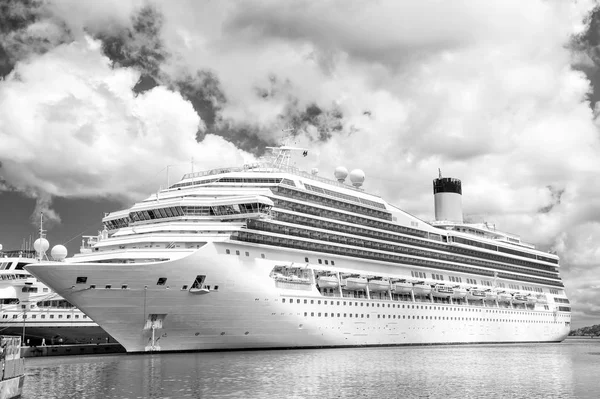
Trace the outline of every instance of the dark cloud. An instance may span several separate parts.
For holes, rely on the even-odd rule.
[[[325,142],[332,138],[333,134],[343,130],[343,114],[341,110],[334,105],[329,109],[321,109],[317,104],[311,103],[303,109],[291,108],[288,115],[283,115],[282,119],[288,122],[295,131],[310,131],[312,127],[316,130],[317,134],[316,140]]]
[[[32,54],[42,54],[59,44],[70,41],[70,32],[64,23],[52,17],[45,7],[44,2],[37,0],[5,0],[0,3],[0,78],[8,75],[13,69],[16,62]],[[41,24],[35,29],[30,29],[32,25],[43,20],[48,23]]]
[[[159,85],[161,81],[161,75],[160,66],[169,56],[161,39],[161,31],[163,23],[163,17],[157,9],[151,6],[144,6],[132,18],[132,27],[115,31],[98,33],[96,37],[102,41],[102,48],[105,55],[109,57],[115,67],[133,67],[141,72],[140,79],[134,88],[135,93],[147,91]]]
[[[543,207],[538,210],[538,213],[549,213],[555,206],[560,205],[561,201],[561,198],[565,191],[565,189],[557,189],[552,186],[547,186],[547,187],[550,192],[552,197],[551,202],[551,203]]]
[[[597,6],[590,14],[587,21],[587,29],[580,35],[573,37],[570,44],[571,49],[578,55],[573,63],[573,68],[584,72],[590,81],[592,88],[589,97],[591,107],[594,108],[596,103],[600,100],[600,6]]]
[[[206,131],[198,131],[197,136],[198,141],[202,141],[206,133],[214,133],[216,123],[223,105],[228,101],[221,87],[220,82],[215,73],[208,71],[197,71],[195,75],[189,75],[172,83],[173,88],[179,91],[185,99],[191,102],[194,109],[204,122],[206,126]]]

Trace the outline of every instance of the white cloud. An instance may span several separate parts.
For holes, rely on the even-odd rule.
[[[215,167],[225,160],[233,162],[250,156],[219,137],[209,137],[202,143],[195,142],[195,135],[202,122],[189,103],[177,93],[158,87],[137,96],[131,90],[139,78],[139,73],[129,68],[111,68],[109,60],[101,54],[99,43],[89,38],[59,46],[41,56],[20,62],[15,69],[0,85],[0,149],[4,178],[16,188],[46,195],[65,197],[111,196],[130,199],[138,199],[157,189],[160,180],[164,186],[167,180],[155,175],[167,165],[173,165],[171,173],[181,173],[193,156],[202,167]]]

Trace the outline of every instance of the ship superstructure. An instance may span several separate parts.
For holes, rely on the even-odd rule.
[[[284,146],[273,149],[273,159],[247,165],[187,174],[180,181],[125,210],[105,215],[103,232],[90,251],[75,256],[62,263],[46,263],[26,268],[87,314],[131,352],[192,350],[504,342],[561,342],[570,331],[570,308],[558,270],[558,256],[536,250],[514,235],[502,233],[484,224],[465,224],[462,219],[460,180],[440,177],[434,181],[437,221],[428,223],[363,190],[364,173],[358,169],[349,173],[351,185],[345,183],[348,173],[344,168],[336,168],[335,181],[288,166],[291,152],[299,149]]]

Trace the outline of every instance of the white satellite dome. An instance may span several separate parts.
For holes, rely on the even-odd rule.
[[[66,258],[68,252],[66,247],[62,245],[56,245],[52,248],[51,253],[51,257],[55,260],[60,261]]]
[[[44,253],[48,250],[49,246],[49,243],[47,239],[43,238],[39,238],[35,240],[34,245],[34,249],[39,253]]]
[[[348,169],[342,166],[337,166],[334,173],[336,180],[337,178],[338,182],[343,183],[348,175]]]
[[[365,172],[359,169],[355,169],[350,172],[350,179],[352,183],[353,186],[358,187],[362,186],[363,183],[365,179]]]

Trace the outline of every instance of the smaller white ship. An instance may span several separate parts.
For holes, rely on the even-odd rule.
[[[53,344],[96,343],[116,342],[90,318],[62,297],[53,291],[28,272],[24,267],[44,259],[48,260],[46,253],[49,248],[49,243],[44,236],[44,231],[40,228],[41,236],[32,244],[35,249],[5,250],[0,244],[0,329],[3,334],[14,335],[21,337],[22,344],[29,346],[49,345]],[[67,255],[67,249],[61,245],[55,245],[51,251],[51,258],[61,262]]]

